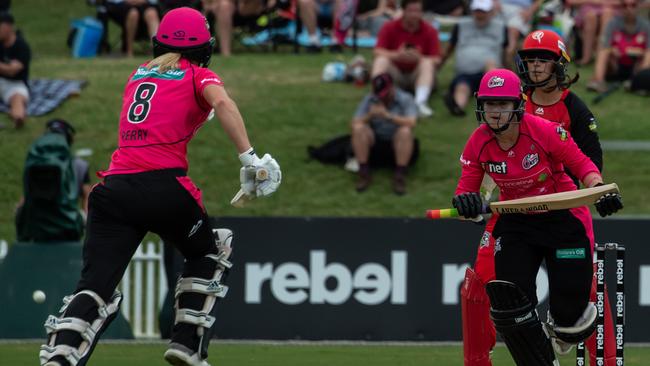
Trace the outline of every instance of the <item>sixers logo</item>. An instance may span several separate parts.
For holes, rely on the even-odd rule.
[[[541,44],[543,36],[544,36],[544,32],[540,31],[535,31],[537,32],[534,32],[531,38],[537,41]]]
[[[526,170],[530,169],[539,163],[539,157],[538,153],[533,153],[535,154],[527,154],[522,161],[522,168]]]
[[[498,76],[494,76],[490,78],[488,82],[488,88],[502,87],[504,85],[505,81],[504,79]]]

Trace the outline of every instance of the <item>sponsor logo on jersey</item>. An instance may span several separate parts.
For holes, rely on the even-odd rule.
[[[502,174],[507,174],[507,166],[506,162],[486,162],[485,165],[485,171],[486,169],[489,173]]]
[[[541,44],[543,36],[544,36],[544,32],[540,31],[535,31],[537,32],[534,32],[531,38],[537,41]]]
[[[556,133],[560,136],[560,140],[562,141],[566,141],[568,137],[568,133],[567,132],[563,127],[559,126],[556,129]]]
[[[188,235],[188,238],[195,234],[202,225],[203,222],[202,219],[199,219],[197,223],[192,227]]]
[[[584,259],[586,256],[586,252],[584,248],[569,248],[565,249],[556,249],[556,258],[561,259]]]
[[[530,169],[539,163],[539,156],[536,152],[532,154],[527,154],[522,161],[522,165],[523,169],[528,170]]]
[[[595,131],[597,128],[597,123],[594,117],[591,117],[589,121],[588,127],[590,131]]]
[[[535,114],[538,115],[544,115],[544,109],[543,107],[539,107],[535,110]]]
[[[501,251],[501,245],[500,240],[501,242],[501,237],[499,237],[495,239],[494,253],[496,256],[497,252]]]
[[[546,181],[546,180],[548,176],[546,173],[542,173],[540,174],[539,175],[537,180],[538,182],[542,182]]]
[[[504,84],[505,80],[502,78],[498,76],[494,76],[490,78],[488,82],[488,88],[502,87]]]
[[[515,153],[512,149],[511,151],[509,151],[507,156],[509,157],[507,158],[513,158],[515,157]]]
[[[470,161],[465,159],[463,155],[461,154],[460,158],[459,159],[462,165],[467,166],[468,166],[472,163]]]
[[[489,231],[485,231],[483,234],[480,242],[480,246],[481,248],[486,247],[489,245],[491,234]]]
[[[136,71],[131,80],[137,80],[145,78],[153,78],[167,80],[180,80],[184,77],[186,72],[184,70],[176,69],[167,70],[166,72],[162,73],[158,72],[158,67],[154,67],[150,69],[143,67],[139,67]]]

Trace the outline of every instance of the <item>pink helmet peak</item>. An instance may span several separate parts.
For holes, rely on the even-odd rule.
[[[522,97],[521,83],[519,77],[512,71],[505,69],[495,69],[488,72],[482,77],[477,95],[477,99],[509,99],[520,100]]]
[[[162,19],[155,37],[159,43],[170,48],[179,49],[195,48],[206,44],[211,41],[211,36],[208,23],[204,16],[198,11],[194,9],[186,7],[181,7],[169,11]]]

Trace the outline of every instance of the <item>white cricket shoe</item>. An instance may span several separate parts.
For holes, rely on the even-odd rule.
[[[425,104],[427,103],[421,103],[417,104],[418,113],[418,117],[422,118],[426,118],[431,117],[434,113],[434,112],[430,107]]]
[[[199,352],[190,354],[191,350],[184,346],[180,344],[176,343],[171,343],[169,348],[164,354],[164,358],[169,364],[176,366],[211,366],[208,362],[200,358]]]

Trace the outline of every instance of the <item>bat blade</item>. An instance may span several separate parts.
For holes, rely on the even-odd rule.
[[[506,213],[522,213],[536,211],[543,211],[567,209],[594,204],[596,200],[606,193],[619,192],[618,186],[614,183],[611,184],[571,191],[536,196],[497,202],[490,203],[490,209],[501,214]]]

